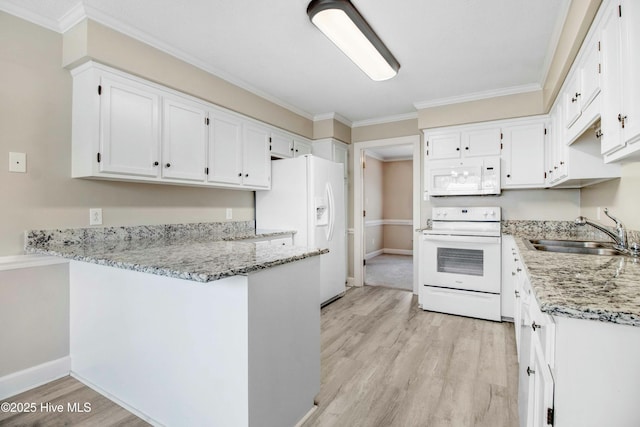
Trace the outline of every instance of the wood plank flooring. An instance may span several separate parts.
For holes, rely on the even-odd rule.
[[[322,378],[321,390],[316,399],[319,407],[303,427],[347,426],[378,427],[444,426],[451,427],[474,426],[517,427],[517,364],[513,327],[511,323],[498,323],[422,311],[417,306],[417,299],[410,292],[380,287],[366,287],[350,289],[344,297],[323,308],[321,320]],[[65,405],[69,402],[90,402],[92,410],[88,413],[51,413],[43,412],[16,414],[0,412],[0,426],[148,426],[146,422],[69,376],[5,400],[9,402],[48,402]]]
[[[459,427],[470,426],[517,427],[517,362],[513,326],[509,323],[499,323],[423,311],[418,308],[417,299],[409,292],[385,288],[367,286],[352,289],[342,298],[322,310],[322,383],[320,393],[317,397],[318,409],[303,427],[348,426],[403,426],[438,426]]]

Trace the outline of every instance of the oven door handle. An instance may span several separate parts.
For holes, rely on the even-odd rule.
[[[501,240],[501,237],[477,236],[466,236],[444,235],[427,234],[423,235],[423,241],[431,241],[450,242],[473,243],[496,244],[500,244]]]

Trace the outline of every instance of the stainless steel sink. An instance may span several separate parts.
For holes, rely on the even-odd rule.
[[[549,252],[569,253],[578,254],[605,255],[609,256],[622,255],[622,253],[613,248],[613,243],[606,242],[592,241],[560,240],[542,239],[531,239],[526,241],[527,245],[532,249]]]

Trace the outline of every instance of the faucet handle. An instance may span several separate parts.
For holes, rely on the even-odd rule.
[[[616,223],[616,226],[622,226],[622,223],[615,217],[609,214],[608,208],[604,208],[604,212],[606,216],[607,216]]]

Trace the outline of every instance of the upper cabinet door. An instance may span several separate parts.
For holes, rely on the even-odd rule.
[[[205,181],[205,165],[207,138],[207,114],[204,107],[195,103],[175,97],[169,97],[165,96],[163,100],[162,175],[166,178],[194,181]]]
[[[102,76],[101,81],[101,95],[100,116],[101,120],[100,139],[100,172],[151,177],[157,177],[159,169],[159,106],[160,98],[159,93],[148,87],[131,80],[108,76]]]
[[[464,156],[468,157],[485,156],[499,156],[501,153],[501,131],[499,127],[492,128],[476,129],[462,132],[462,139],[461,150]]]
[[[242,184],[242,121],[234,116],[212,111],[209,115],[209,132],[208,161],[209,173],[206,180],[213,182],[238,185]]]
[[[293,143],[294,153],[294,157],[297,157],[305,155],[313,153],[312,152],[312,148],[311,144],[300,140],[294,139]]]
[[[288,135],[276,132],[271,132],[270,139],[270,148],[271,156],[281,158],[290,158],[294,156],[293,138],[289,137]]]
[[[452,132],[437,132],[426,135],[427,146],[425,152],[426,160],[449,159],[461,158],[461,136],[459,131],[454,131]]]
[[[582,65],[580,69],[582,87],[580,92],[581,104],[581,108],[584,112],[600,92],[600,77],[601,73],[600,56],[600,40],[591,40],[586,48],[587,50],[585,55],[582,61]]]
[[[628,143],[634,143],[640,140],[640,2],[636,0],[623,0],[621,6],[622,53],[624,62],[623,73],[624,90],[623,95],[623,104],[622,113],[625,117],[624,128],[624,140]]]
[[[243,173],[242,178],[243,185],[253,187],[270,188],[271,169],[269,143],[269,137],[270,133],[268,128],[247,122],[243,127]]]
[[[567,128],[570,128],[580,116],[582,111],[581,106],[581,98],[582,94],[580,93],[581,87],[581,77],[580,70],[576,70],[571,77],[563,94],[564,100],[565,122]]]
[[[502,170],[502,188],[542,187],[545,181],[545,155],[544,151],[545,141],[545,123],[535,123],[531,124],[510,126],[503,128],[504,140],[504,147],[502,155],[505,164]]]
[[[602,131],[601,144],[601,152],[604,154],[612,152],[624,146],[624,142],[622,138],[622,130],[618,116],[622,114],[622,90],[621,79],[622,75],[620,49],[621,51],[620,30],[620,19],[617,7],[610,7],[602,21],[601,28],[602,82],[602,104],[601,127]]]

